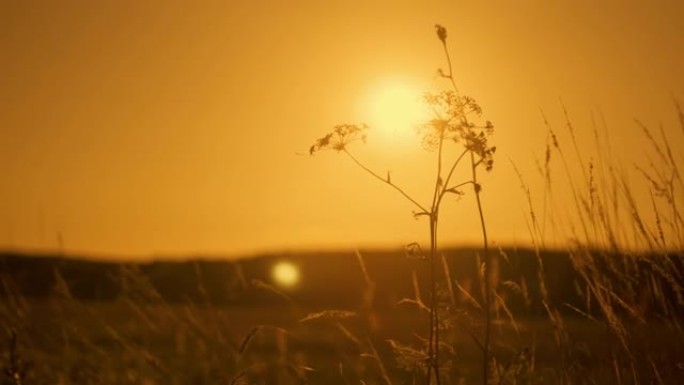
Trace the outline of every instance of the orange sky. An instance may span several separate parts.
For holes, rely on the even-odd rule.
[[[447,26],[460,90],[476,98],[496,128],[497,161],[493,173],[485,178],[484,203],[492,240],[499,244],[524,244],[530,239],[525,224],[525,200],[511,166],[511,159],[531,181],[535,178],[534,157],[543,155],[545,139],[541,108],[559,129],[563,126],[559,97],[563,99],[575,123],[590,140],[590,115],[604,113],[616,151],[636,163],[644,155],[634,117],[656,127],[661,122],[669,135],[681,135],[671,98],[684,99],[684,3],[680,1],[467,1],[222,1],[197,3],[174,1],[8,1],[0,2],[0,176],[0,248],[57,250],[61,244],[66,252],[127,256],[206,254],[236,254],[285,249],[398,245],[425,239],[425,224],[410,217],[411,206],[337,154],[305,155],[310,144],[337,123],[372,120],[364,106],[383,82],[406,82],[430,90],[441,84],[434,74],[445,63],[433,27],[436,22]],[[369,147],[354,149],[380,171],[393,169],[393,178],[420,199],[428,199],[430,168],[417,147],[381,145],[371,137]],[[442,238],[447,244],[479,241],[477,215],[469,199],[448,206]]]

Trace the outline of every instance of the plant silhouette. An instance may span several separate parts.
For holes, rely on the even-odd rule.
[[[427,365],[423,364],[426,383],[440,385],[442,381],[441,345],[437,271],[439,250],[438,233],[439,215],[445,197],[450,194],[463,195],[465,186],[472,185],[482,230],[484,253],[485,330],[484,341],[481,345],[483,352],[483,382],[488,383],[488,375],[491,320],[491,288],[489,268],[490,262],[487,234],[480,196],[482,188],[478,180],[478,170],[492,171],[496,147],[490,145],[488,139],[493,134],[494,126],[490,121],[481,121],[482,109],[473,98],[460,94],[453,73],[452,62],[447,45],[447,29],[440,25],[435,25],[436,33],[442,45],[448,66],[448,70],[439,69],[438,74],[449,82],[449,90],[425,93],[424,100],[432,112],[432,118],[417,127],[424,149],[435,154],[436,177],[432,189],[432,198],[429,204],[420,203],[390,178],[389,171],[385,176],[373,170],[351,153],[349,148],[352,143],[366,140],[367,125],[343,124],[335,126],[332,131],[314,142],[309,151],[311,156],[322,150],[331,150],[344,153],[358,166],[373,177],[393,188],[414,206],[413,216],[427,218],[429,224],[430,244],[428,256],[423,256],[430,265],[430,292],[429,311],[430,317],[427,342],[427,351],[417,357],[426,357]],[[459,166],[468,161],[465,180],[457,180]],[[455,156],[455,160],[449,164],[445,159],[447,154]],[[421,251],[413,242],[411,249]]]

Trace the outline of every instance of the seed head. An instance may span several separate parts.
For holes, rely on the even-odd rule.
[[[446,28],[436,23],[435,28],[437,35],[440,40],[444,44],[446,43],[447,33],[447,32]]]

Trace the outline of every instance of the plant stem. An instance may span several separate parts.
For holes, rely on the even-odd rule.
[[[464,149],[463,151],[454,162],[452,165],[446,178],[444,181],[441,193],[443,195],[447,189],[447,187],[456,168],[464,156],[468,153],[469,149]]]
[[[483,348],[483,383],[487,385],[489,372],[488,367],[490,352],[491,326],[491,304],[490,261],[488,246],[488,239],[482,206],[480,196],[480,186],[477,180],[477,174],[476,169],[480,162],[475,162],[475,154],[473,150],[467,148],[457,160],[450,171],[448,179],[450,179],[452,172],[461,158],[466,152],[470,152],[471,159],[472,181],[466,182],[457,186],[469,183],[473,184],[482,231],[484,251],[484,280],[485,296],[484,300],[485,314],[485,332]],[[448,48],[446,44],[446,39],[441,39],[448,66],[448,73],[446,76],[450,81],[454,91],[458,97],[459,93],[453,74],[453,67]],[[440,195],[440,199],[447,191],[448,182],[446,182]],[[465,125],[468,126],[467,117],[465,111],[462,112]]]
[[[485,332],[483,348],[483,384],[487,385],[489,370],[488,366],[490,354],[491,324],[491,291],[492,291],[490,279],[490,259],[488,245],[488,238],[480,196],[480,187],[477,181],[477,173],[476,169],[477,165],[475,161],[475,154],[471,151],[471,161],[472,179],[481,226],[483,238],[484,254],[484,279],[485,296],[484,300],[485,314]]]
[[[446,40],[443,40],[442,43],[446,58],[448,65],[448,69],[449,71],[447,76],[446,76],[450,81],[453,88],[457,96],[458,95],[459,95],[458,87],[457,86],[454,79],[453,74],[452,63],[447,45],[446,44]]]
[[[427,381],[428,385],[432,384],[432,374],[433,370],[438,385],[440,384],[439,367],[439,332],[437,304],[436,276],[437,234],[437,217],[434,211],[430,214],[430,277],[431,285],[430,308],[430,319],[429,340],[428,351],[429,363]]]
[[[428,215],[429,211],[427,210],[419,203],[410,196],[401,188],[390,181],[382,177],[367,167],[353,156],[352,154],[345,149],[341,150],[350,157],[357,165],[370,174],[384,183],[388,184],[396,190],[408,200],[414,204],[420,211],[420,214]]]
[[[430,385],[432,381],[432,372],[434,372],[437,385],[441,384],[439,373],[439,319],[437,307],[438,300],[437,295],[436,263],[437,255],[437,235],[438,213],[440,198],[440,191],[443,186],[443,182],[441,178],[442,162],[443,134],[441,134],[438,147],[437,164],[437,172],[433,194],[433,198],[429,215],[430,221],[430,283],[431,287],[430,302],[430,312],[428,352],[429,363],[427,377],[427,384]]]

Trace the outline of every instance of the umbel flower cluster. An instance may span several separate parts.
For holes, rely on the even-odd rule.
[[[489,146],[487,139],[493,134],[494,126],[490,121],[480,124],[473,123],[469,118],[470,116],[481,117],[482,109],[473,98],[466,96],[460,96],[456,91],[446,90],[436,93],[426,93],[424,97],[425,102],[430,106],[433,112],[433,119],[420,125],[419,130],[422,135],[423,146],[430,151],[437,148],[441,142],[449,142],[460,143],[468,150],[479,156],[479,164],[483,164],[489,172],[493,166],[493,156],[496,150],[496,146]]]
[[[470,120],[471,115],[477,118],[482,116],[482,109],[472,97],[462,96],[452,90],[446,90],[435,93],[429,92],[424,95],[424,101],[433,110],[433,118],[418,125],[418,130],[421,136],[424,148],[431,151],[436,149],[440,143],[452,142],[458,144],[462,144],[466,150],[470,151],[479,157],[478,165],[483,165],[488,172],[493,168],[493,156],[497,147],[488,145],[488,138],[493,134],[494,126],[490,121],[486,121],[482,124],[476,124]],[[333,131],[318,139],[309,149],[310,156],[322,150],[346,151],[348,144],[357,141],[366,141],[366,131],[369,127],[364,124],[341,124],[335,126]]]
[[[309,151],[310,155],[314,155],[318,151],[326,149],[331,149],[337,151],[344,151],[349,143],[360,140],[366,143],[366,136],[365,132],[368,126],[364,124],[359,125],[347,124],[341,124],[334,127],[333,131],[318,140],[310,147]]]

